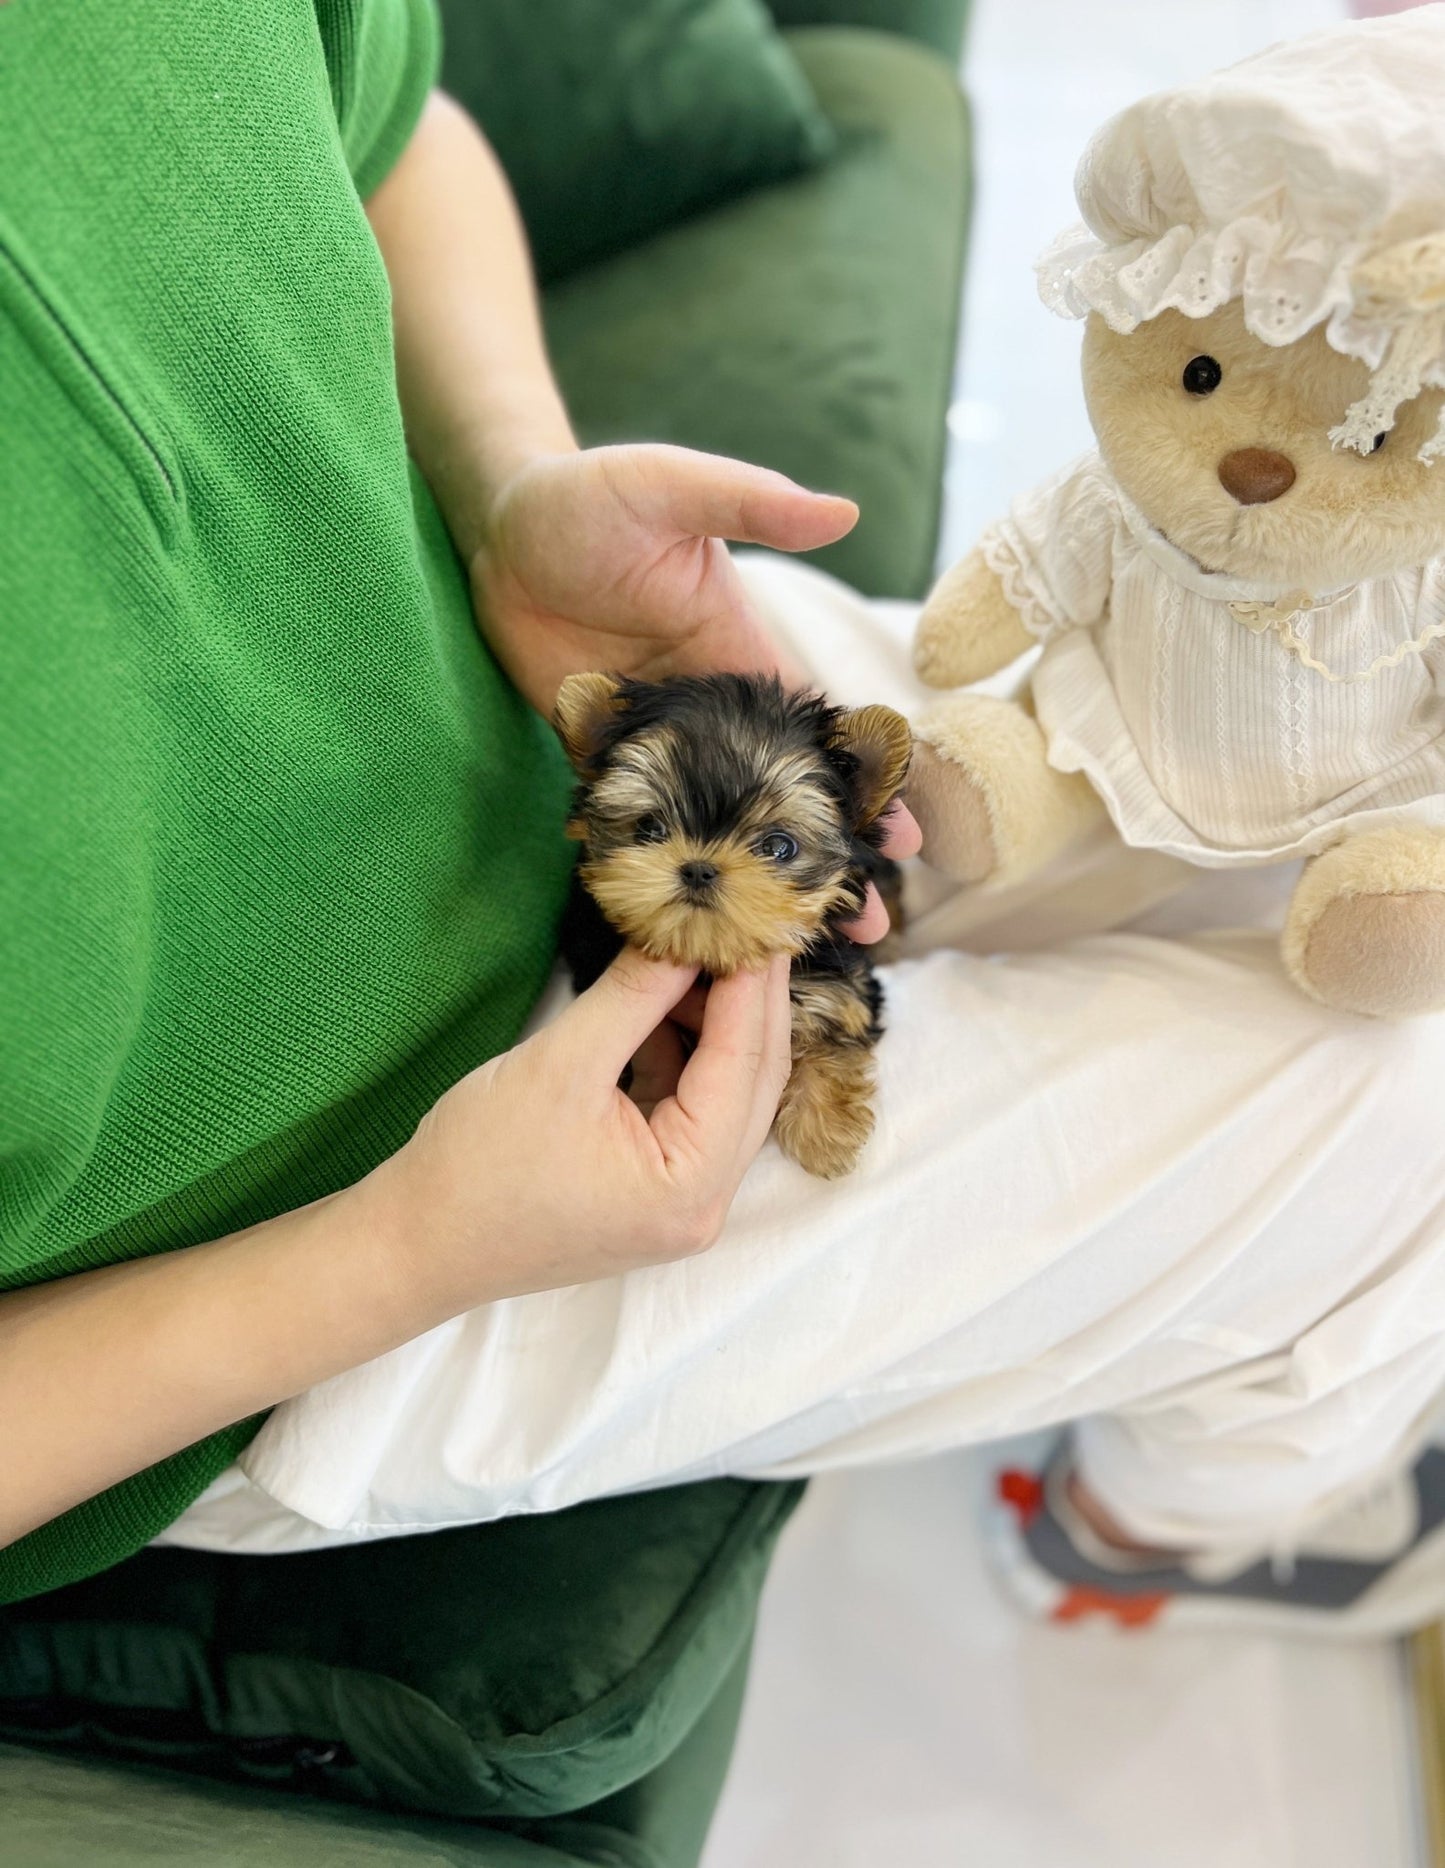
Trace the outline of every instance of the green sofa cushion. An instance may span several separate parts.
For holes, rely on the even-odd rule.
[[[443,84],[481,123],[508,173],[526,223],[539,275],[548,280],[745,189],[787,176],[827,155],[833,143],[829,125],[761,0],[468,0],[441,0],[444,31]]]
[[[724,1480],[591,1503],[569,1511],[288,1557],[237,1557],[167,1548],[146,1551],[102,1575],[0,1611],[0,1738],[103,1749],[115,1755],[283,1787],[317,1788],[347,1800],[460,1817],[546,1818],[618,1796],[670,1755],[702,1716],[746,1647],[769,1554],[801,1488]]]
[[[545,302],[548,336],[564,392],[584,440],[660,439],[758,461],[808,483],[858,499],[863,515],[853,534],[816,556],[822,565],[871,595],[920,595],[932,577],[969,200],[968,116],[953,68],[934,54],[894,34],[839,28],[808,28],[788,36],[838,134],[839,151],[823,168],[695,219],[550,289]]]
[[[783,28],[817,24],[863,26],[904,34],[926,44],[956,63],[960,56],[971,6],[970,0],[766,0],[775,19]]]

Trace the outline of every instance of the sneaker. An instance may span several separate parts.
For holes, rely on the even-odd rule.
[[[1300,1547],[1286,1556],[1265,1551],[1181,1558],[1171,1562],[1120,1551],[1102,1541],[1068,1498],[1071,1456],[1064,1440],[1040,1474],[1014,1468],[997,1473],[989,1549],[1006,1588],[1033,1617],[1064,1623],[1102,1620],[1124,1628],[1273,1628],[1301,1633],[1378,1638],[1406,1633],[1445,1612],[1445,1449],[1429,1447],[1411,1469],[1393,1476],[1306,1533]]]

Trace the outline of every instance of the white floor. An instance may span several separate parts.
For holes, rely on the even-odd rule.
[[[1392,1646],[1333,1647],[1247,1637],[1179,1638],[1028,1626],[998,1597],[983,1565],[977,1528],[983,1487],[998,1456],[978,1455],[817,1481],[785,1537],[768,1589],[740,1744],[703,1868],[1414,1868],[1421,1862],[1402,1654]],[[956,557],[1011,494],[1090,444],[1076,373],[1078,328],[1052,320],[1033,295],[1032,257],[1072,215],[1072,168],[1094,125],[1130,98],[1341,16],[1340,0],[976,0],[966,76],[977,110],[978,194],[944,529],[944,559]]]
[[[785,1536],[766,1593],[742,1734],[703,1868],[1415,1868],[1411,1739],[1400,1651],[1383,1643],[1359,1648],[1243,1637],[1185,1637],[1029,1625],[1000,1598],[982,1560],[977,1529],[986,1458],[962,1455],[930,1463],[817,1480]]]

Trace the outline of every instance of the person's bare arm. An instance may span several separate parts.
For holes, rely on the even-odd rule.
[[[218,1241],[63,1279],[0,1297],[0,1539],[3,1546],[93,1494],[205,1435],[373,1357],[469,1307],[522,1292],[578,1282],[701,1249],[715,1239],[739,1180],[766,1137],[789,1066],[787,963],[713,987],[701,1041],[674,1094],[645,1116],[616,1087],[624,1064],[688,989],[691,973],[629,953],[543,1032],[464,1078],[427,1114],[411,1142],[359,1184],[330,1198]]]
[[[92,1494],[211,1432],[383,1350],[433,1322],[419,1293],[401,1289],[362,1187],[216,1242],[61,1279],[0,1297],[0,1516],[0,1544],[7,1543]]]
[[[574,455],[578,448],[546,355],[528,248],[512,196],[495,156],[466,113],[442,93],[433,94],[406,149],[366,206],[391,279],[398,385],[410,446],[442,508],[460,553],[469,562],[483,542],[487,517],[494,495],[514,473],[538,457]]]
[[[459,106],[437,92],[397,164],[367,204],[391,280],[399,386],[410,446],[438,499],[473,581],[479,623],[502,663],[534,705],[546,713],[565,674],[601,667],[643,675],[721,667],[777,667],[777,657],[726,555],[725,536],[796,550],[821,545],[848,531],[858,515],[852,501],[809,492],[767,469],[679,448],[643,444],[579,451],[549,369],[523,232],[500,168],[479,130]]]

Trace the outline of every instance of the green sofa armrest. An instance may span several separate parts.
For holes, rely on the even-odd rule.
[[[24,1868],[194,1868],[398,1868],[696,1868],[733,1745],[749,1662],[744,1650],[706,1712],[673,1753],[646,1777],[588,1812],[513,1828],[377,1811],[154,1768],[122,1765],[91,1756],[59,1755],[0,1743],[0,1806],[6,1817],[0,1860]]]
[[[604,1862],[634,1868],[627,1856],[577,1853],[470,1824],[388,1816],[292,1795],[212,1782],[154,1768],[127,1767],[90,1758],[52,1755],[0,1744],[0,1804],[6,1820],[2,1858],[20,1868],[212,1868],[588,1868]]]
[[[838,152],[821,168],[700,217],[554,285],[544,299],[549,341],[563,391],[584,442],[659,440],[750,460],[859,501],[863,517],[852,534],[816,555],[817,563],[870,595],[915,596],[927,589],[933,569],[969,207],[969,125],[955,70],[934,53],[892,34],[817,26],[787,36],[837,133]]]
[[[153,1823],[194,1835],[206,1799],[246,1805],[247,1791],[286,1792],[297,1816],[324,1802],[352,1838],[372,1833],[354,1815],[416,1835],[460,1817],[468,1847],[422,1859],[511,1868],[573,1863],[609,1863],[614,1868],[695,1868],[735,1730],[759,1592],[775,1542],[803,1487],[723,1478],[486,1524],[286,1556],[231,1556],[172,1548],[148,1550],[100,1575],[0,1611],[0,1740],[35,1748],[36,1791],[26,1801],[24,1771],[0,1749],[0,1807],[56,1841],[56,1861],[190,1860],[184,1853],[143,1855],[140,1839]],[[127,1797],[55,1795],[49,1753],[136,1787]],[[116,1762],[189,1774],[117,1779]],[[351,1845],[321,1858],[339,1864],[374,1859]],[[160,1781],[177,1814],[148,1815]],[[130,1830],[100,1812],[130,1808]]]
[[[960,58],[972,0],[765,0],[779,25],[786,28],[813,25],[859,26],[894,32],[928,45],[956,64]]]

